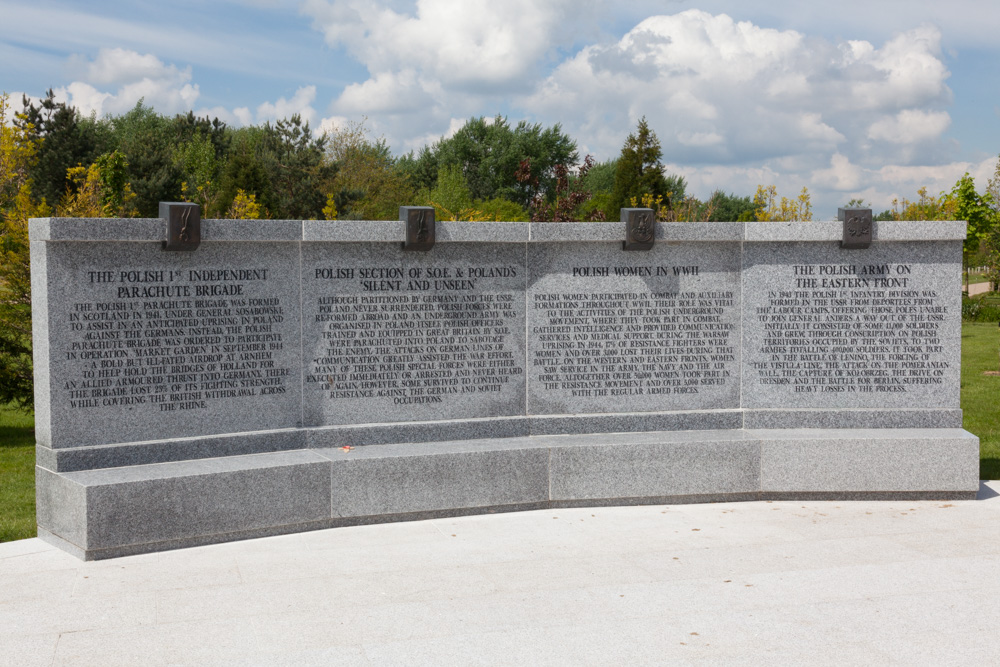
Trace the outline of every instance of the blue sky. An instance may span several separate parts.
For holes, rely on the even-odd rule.
[[[511,119],[562,125],[584,152],[603,160],[613,157],[643,114],[662,141],[667,168],[686,177],[691,193],[704,197],[716,188],[751,195],[757,184],[773,184],[790,197],[805,185],[812,192],[817,217],[834,217],[838,205],[859,196],[881,211],[896,197],[915,198],[918,186],[939,193],[968,170],[982,190],[995,167],[1000,143],[1000,12],[991,3],[872,0],[831,3],[779,0],[769,2],[652,0],[619,3],[601,0],[267,0],[80,2],[0,0],[0,91],[41,97],[49,87],[86,113],[122,113],[142,98],[162,113],[211,113],[236,126],[301,113],[318,132],[363,119],[374,136],[384,136],[397,154],[416,149],[456,130],[470,116],[503,114]]]

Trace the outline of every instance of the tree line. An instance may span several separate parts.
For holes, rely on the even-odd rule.
[[[512,123],[502,116],[470,118],[455,134],[409,154],[395,155],[384,139],[372,137],[362,121],[317,136],[300,116],[244,127],[231,127],[216,118],[196,117],[192,112],[167,117],[140,103],[122,116],[87,117],[49,93],[39,102],[22,99],[20,111],[13,111],[8,95],[0,95],[0,402],[31,407],[30,285],[27,222],[30,217],[157,217],[159,201],[198,202],[204,218],[396,220],[399,205],[433,205],[439,220],[520,221],[618,220],[621,207],[651,207],[660,221],[813,220],[810,196],[806,187],[795,197],[779,196],[774,185],[760,186],[752,196],[717,190],[703,201],[687,193],[685,178],[664,170],[660,141],[644,117],[625,139],[618,157],[602,162],[580,155],[576,143],[558,124],[548,127],[523,121]],[[875,219],[968,220],[965,261],[992,267],[991,281],[1000,283],[1000,165],[982,195],[966,173],[952,189],[935,197],[920,189],[916,201],[899,200]]]

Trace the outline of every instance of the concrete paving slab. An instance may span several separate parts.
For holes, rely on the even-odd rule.
[[[988,482],[975,501],[793,501],[557,509],[341,528],[84,563],[38,539],[0,544],[0,663],[21,665],[508,665],[676,664],[681,665],[990,664],[1000,652],[1000,608],[1000,482]]]

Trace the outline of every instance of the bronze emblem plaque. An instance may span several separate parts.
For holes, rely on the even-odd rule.
[[[166,219],[166,239],[163,244],[163,250],[180,251],[188,251],[195,250],[199,245],[201,240],[200,217],[200,210],[197,204],[182,202],[159,202],[159,217]]]
[[[621,213],[622,219],[626,224],[626,238],[623,244],[623,249],[627,251],[637,251],[652,250],[654,241],[655,221],[653,209],[639,208],[622,208]]]
[[[871,209],[862,209],[838,209],[838,216],[844,223],[841,247],[845,249],[862,249],[869,248],[872,242],[872,235],[873,225]]]
[[[402,206],[400,210],[400,218],[406,223],[405,238],[403,245],[403,250],[422,251],[429,251],[435,243],[435,211],[433,207]]]

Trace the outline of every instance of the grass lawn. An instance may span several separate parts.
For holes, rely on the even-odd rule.
[[[35,513],[34,468],[35,449],[33,428],[35,423],[32,415],[0,405],[0,542],[30,538],[36,535]]]
[[[995,323],[962,323],[962,340],[961,404],[964,414],[963,427],[980,438],[981,447],[980,479],[1000,479],[1000,376],[984,376],[983,370],[1000,370],[1000,329]],[[34,484],[34,453],[33,417],[7,407],[0,407],[0,542],[29,538],[36,536]]]
[[[962,323],[962,336],[961,406],[963,410],[963,427],[980,438],[980,479],[1000,479],[1000,376],[984,376],[983,370],[1000,371],[1000,330],[996,323]]]

